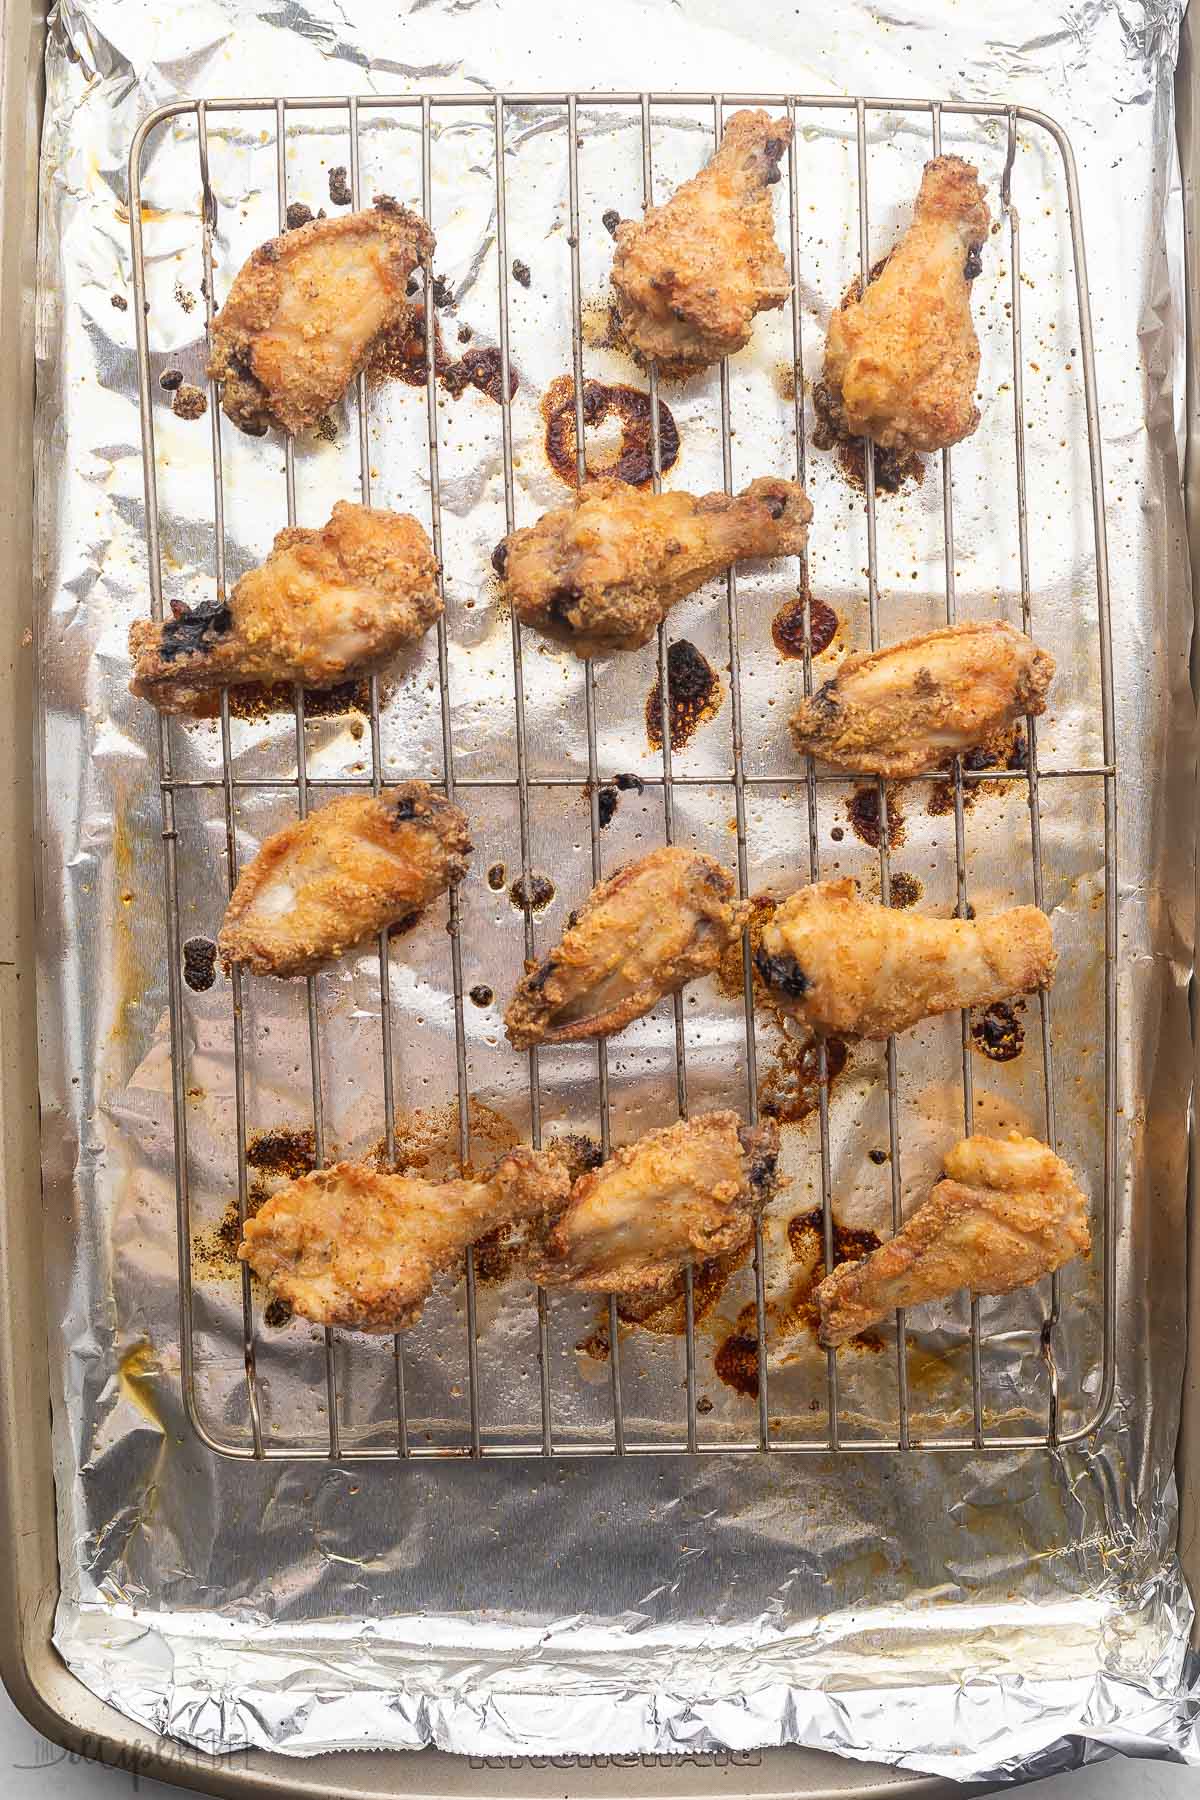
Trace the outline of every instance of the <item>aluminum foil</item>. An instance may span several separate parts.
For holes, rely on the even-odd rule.
[[[1191,612],[1180,494],[1183,354],[1182,213],[1171,113],[1179,8],[1098,3],[1081,10],[1020,1],[967,19],[957,7],[882,11],[840,0],[802,18],[752,0],[556,7],[417,1],[160,10],[147,0],[62,4],[51,30],[38,310],[44,853],[40,997],[50,1311],[63,1590],[55,1642],[80,1679],[130,1717],[213,1752],[255,1745],[301,1754],[430,1744],[477,1756],[677,1753],[801,1744],[963,1779],[1020,1775],[1112,1748],[1200,1758],[1185,1674],[1191,1604],[1175,1561],[1173,1468],[1183,1334],[1194,719],[1186,674]],[[1117,742],[1121,767],[1116,1399],[1102,1430],[1054,1454],[734,1455],[461,1462],[232,1461],[248,1442],[239,1292],[222,1257],[219,1227],[235,1184],[230,993],[184,989],[183,1047],[195,1240],[193,1414],[182,1403],[162,849],[154,718],[126,693],[130,621],[149,606],[130,253],[128,147],[145,114],[175,96],[358,95],[364,195],[420,193],[420,140],[405,115],[372,113],[370,95],[479,89],[478,113],[442,115],[434,144],[439,318],[450,356],[496,344],[496,219],[489,96],[495,89],[657,88],[986,98],[1043,108],[1070,134],[1079,165],[1095,327],[1111,558]],[[478,849],[464,894],[464,983],[500,998],[466,1008],[474,1150],[530,1128],[523,1067],[502,1042],[498,1012],[524,957],[524,917],[485,870],[519,868],[509,628],[487,574],[489,550],[504,529],[496,403],[477,388],[442,394],[441,459],[452,730]],[[1094,767],[1101,759],[1096,611],[1087,460],[1062,172],[1046,139],[1024,127],[1013,174],[1022,216],[1029,474],[1036,635],[1059,659],[1057,695],[1039,743],[1043,767]],[[144,162],[144,230],[165,596],[167,603],[211,598],[213,562],[210,420],[181,419],[163,373],[203,380],[199,191],[195,119],[169,124],[150,141]],[[562,108],[524,108],[508,120],[508,252],[529,274],[511,279],[515,493],[519,520],[566,494],[546,455],[543,399],[571,364],[565,138]],[[1059,1147],[1101,1196],[1102,793],[1096,780],[1043,782],[1047,893],[1063,955],[1055,999]],[[960,615],[1020,618],[1004,233],[992,240],[978,285],[984,422],[955,466],[956,570]],[[806,794],[782,729],[798,663],[780,662],[770,623],[797,576],[778,567],[738,581],[748,773],[781,778],[749,792],[751,888],[784,891],[808,875]],[[533,791],[532,860],[556,889],[536,931],[548,943],[589,884],[584,696],[578,667],[535,646],[525,656],[530,774],[579,778]],[[447,1152],[444,1111],[455,1096],[445,917],[430,917],[392,953],[399,1125],[430,1157]],[[788,1298],[795,1294],[787,1221],[820,1202],[815,1118],[783,1134],[791,1188],[767,1222],[770,1414],[780,1439],[813,1445],[825,1435],[825,1364]],[[805,377],[818,372],[827,312],[857,268],[853,115],[801,112],[801,297]],[[589,377],[641,386],[603,336],[610,242],[602,214],[641,200],[637,112],[580,108],[581,260]],[[376,1145],[381,1134],[378,967],[361,957],[320,980],[327,1137],[347,1152]],[[724,703],[676,757],[678,834],[732,860],[727,638],[722,594],[698,594],[671,617],[723,684]],[[479,1288],[479,1425],[484,1446],[539,1444],[536,1313],[526,1284]],[[217,297],[254,243],[276,228],[273,114],[210,120]],[[943,617],[942,497],[937,469],[905,497],[879,503],[881,613],[886,637]],[[247,1104],[251,1133],[298,1132],[311,1124],[303,1003],[288,986],[252,983],[247,999]],[[961,1125],[957,1022],[941,1022],[902,1041],[898,1090],[906,1204],[921,1193]],[[870,1151],[888,1143],[881,1062],[857,1051],[831,1096],[831,1157],[837,1214],[849,1227],[887,1228],[889,1187]],[[833,655],[866,640],[863,504],[827,455],[809,455],[813,588],[840,619]],[[792,468],[787,314],[763,317],[731,376],[736,480]],[[462,1447],[469,1372],[461,1285],[433,1301],[406,1351],[410,1427],[423,1444]],[[987,1416],[999,1429],[1045,1426],[1045,1368],[1038,1354],[1044,1292],[983,1306]],[[611,1443],[609,1371],[594,1343],[595,1309],[555,1301],[549,1327],[557,1441]],[[321,1345],[306,1328],[259,1326],[268,1441],[320,1446],[327,1424]],[[955,1305],[910,1321],[911,1419],[923,1433],[970,1425],[967,1315]],[[262,555],[286,516],[279,445],[225,431],[226,556],[230,578]],[[369,424],[374,497],[427,516],[424,397],[400,380],[372,386]],[[227,889],[222,794],[194,787],[178,799],[183,937],[214,937]],[[1101,1257],[1065,1273],[1057,1336],[1064,1432],[1089,1420],[1101,1390]],[[682,1350],[677,1336],[628,1326],[620,1343],[627,1416],[637,1437],[676,1446],[683,1435]],[[386,686],[380,738],[388,777],[442,774],[436,651],[431,645]],[[967,820],[967,879],[972,898],[1029,899],[1028,816],[1019,786],[978,799]],[[619,1141],[674,1116],[673,1028],[664,1008],[613,1055],[613,1135]],[[738,1001],[695,991],[686,1009],[690,1101],[744,1105],[748,1096]],[[652,651],[601,670],[596,733],[601,772],[652,775],[661,767],[642,720],[654,674]],[[872,253],[879,254],[916,186],[930,122],[890,113],[869,115]],[[737,1272],[696,1341],[704,1442],[753,1437],[756,1409],[718,1375],[715,1355],[753,1293],[749,1270]],[[378,1448],[395,1437],[391,1348],[346,1336],[336,1351],[346,1441]],[[357,484],[357,428],[351,401],[297,455],[297,507],[313,523]],[[287,196],[315,209],[336,207],[328,176],[350,160],[343,115],[289,120]],[[892,855],[922,890],[922,905],[953,904],[953,828],[920,791],[904,797],[907,837]],[[715,379],[666,396],[680,430],[673,480],[697,490],[721,484]],[[1040,1129],[1040,1062],[975,1060],[976,1118]],[[883,1353],[842,1355],[842,1415],[856,1431],[895,1431],[895,1360]],[[587,1050],[544,1059],[543,1129],[595,1131],[595,1064]],[[654,127],[655,179],[665,191],[700,160],[711,108],[660,109]],[[234,719],[240,777],[289,777],[295,728],[281,712]],[[820,870],[879,880],[874,852],[857,841],[844,789],[823,787]],[[362,772],[370,749],[359,714],[313,719],[308,768],[319,779]],[[607,867],[662,838],[661,794],[627,791],[603,840]],[[949,117],[944,144],[977,161],[995,202],[1006,146],[1003,125]],[[221,756],[213,723],[173,726],[177,776],[211,781]],[[284,789],[242,790],[236,819],[242,855],[290,812]],[[759,1042],[760,1078],[778,1068],[779,1042]]]

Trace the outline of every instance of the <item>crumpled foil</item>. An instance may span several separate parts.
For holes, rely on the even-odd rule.
[[[1173,1470],[1183,1339],[1194,718],[1179,470],[1183,421],[1182,213],[1171,107],[1180,8],[1010,5],[877,10],[850,0],[784,15],[763,0],[558,5],[64,0],[48,54],[38,326],[44,795],[41,1100],[63,1588],[55,1640],[70,1668],[131,1718],[209,1750],[437,1746],[465,1754],[585,1756],[807,1745],[954,1778],[1017,1777],[1117,1748],[1200,1759],[1186,1642],[1193,1609],[1175,1560]],[[1055,1453],[649,1456],[475,1462],[233,1460],[206,1445],[183,1408],[156,727],[129,695],[126,631],[149,607],[126,169],[133,131],[151,109],[181,95],[357,94],[364,194],[420,192],[420,143],[410,115],[370,113],[371,94],[479,89],[478,112],[440,114],[433,158],[440,322],[450,356],[496,343],[496,224],[488,94],[607,87],[990,98],[1044,109],[1068,132],[1079,164],[1095,326],[1113,589],[1120,854],[1116,1400],[1101,1430]],[[1096,610],[1078,339],[1061,173],[1045,139],[1023,126],[1012,184],[1022,214],[1031,557],[1036,635],[1058,656],[1042,767],[1100,761]],[[203,308],[195,118],[175,121],[145,151],[144,228],[165,594],[168,603],[211,599],[214,581],[209,421],[177,417],[163,373],[203,381]],[[504,526],[498,410],[483,391],[440,396],[452,726],[462,780],[513,777],[510,631],[486,563]],[[543,450],[542,398],[571,365],[563,109],[530,106],[508,120],[515,498],[520,520],[565,497]],[[196,1242],[193,1405],[206,1436],[244,1453],[247,1433],[239,1296],[219,1227],[235,1182],[229,991],[184,989],[193,1232]],[[1094,779],[1042,783],[1048,900],[1063,957],[1054,1000],[1060,1143],[1098,1203],[1101,1190],[1101,786]],[[463,898],[468,1074],[479,1150],[529,1126],[524,1061],[508,1054],[497,1014],[524,957],[524,926],[503,885],[520,868],[512,786],[463,787],[478,848]],[[982,327],[984,424],[956,454],[956,571],[960,616],[1019,616],[1004,223],[986,252],[974,306]],[[747,799],[751,887],[783,891],[808,875],[805,785],[785,742],[800,675],[769,631],[795,570],[750,570],[739,580],[747,770],[787,778]],[[527,641],[529,768],[579,783],[533,790],[531,859],[557,890],[536,931],[549,943],[589,884],[582,670]],[[445,1106],[455,1098],[444,913],[393,948],[397,1107],[404,1136],[446,1154]],[[803,368],[818,372],[827,313],[857,268],[853,114],[800,112]],[[784,1128],[788,1192],[767,1222],[771,1422],[782,1440],[819,1443],[826,1429],[825,1367],[802,1318],[789,1318],[788,1220],[820,1203],[815,1117]],[[610,246],[600,215],[640,203],[641,147],[636,113],[580,108],[581,256],[589,376],[643,386],[602,338]],[[380,1140],[379,971],[369,956],[320,978],[329,1144],[363,1152]],[[516,1276],[479,1293],[479,1425],[483,1444],[539,1444],[536,1314]],[[249,248],[276,231],[273,113],[210,119],[218,299]],[[939,623],[944,602],[938,469],[880,505],[881,617],[886,638]],[[246,1083],[251,1137],[310,1125],[303,1000],[286,984],[248,983]],[[859,1051],[831,1097],[836,1208],[846,1225],[887,1228],[887,1111],[879,1057]],[[962,1127],[956,1019],[911,1033],[900,1046],[900,1148],[907,1205]],[[736,479],[791,472],[788,315],[766,315],[731,372]],[[867,637],[863,504],[830,458],[810,454],[813,592],[835,608],[841,649]],[[462,1447],[468,1374],[461,1285],[438,1294],[405,1349],[413,1442]],[[1046,1369],[1036,1353],[1046,1294],[983,1303],[989,1425],[1042,1431]],[[610,1443],[609,1378],[592,1306],[552,1302],[549,1349],[559,1442]],[[264,1423],[271,1444],[321,1446],[327,1427],[321,1343],[305,1327],[258,1328]],[[912,1420],[918,1433],[969,1430],[970,1358],[963,1307],[908,1321]],[[285,518],[280,446],[225,430],[226,551],[230,578],[261,556]],[[370,447],[376,500],[428,514],[423,395],[398,380],[371,388]],[[1030,897],[1024,788],[984,794],[967,816],[968,890],[984,906]],[[730,860],[729,699],[676,756],[678,833]],[[380,728],[387,778],[441,775],[436,652],[431,644],[387,684]],[[636,1436],[677,1445],[684,1425],[679,1336],[628,1324],[621,1334],[625,1407]],[[1066,1433],[1092,1415],[1104,1348],[1098,1256],[1065,1274],[1056,1343]],[[226,891],[222,796],[183,791],[177,805],[184,938],[215,936]],[[674,1116],[669,1011],[613,1048],[613,1135],[618,1142]],[[687,1002],[690,1102],[745,1105],[737,1001],[693,989]],[[643,722],[653,650],[601,666],[597,682],[601,772],[654,774]],[[916,186],[930,121],[869,114],[873,255],[882,254]],[[391,1348],[344,1335],[337,1344],[348,1447],[391,1441],[396,1413]],[[756,1407],[718,1376],[716,1354],[754,1288],[738,1271],[697,1337],[705,1443],[755,1435]],[[953,905],[953,827],[914,789],[892,863],[919,882],[925,905]],[[329,170],[350,161],[340,113],[288,118],[288,198],[333,211]],[[297,454],[302,523],[358,481],[352,399]],[[681,436],[673,480],[698,490],[721,484],[715,375],[666,395]],[[1036,1017],[1023,1054],[1005,1065],[974,1057],[977,1119],[1041,1129]],[[895,1431],[894,1341],[840,1358],[843,1412],[857,1431]],[[593,1052],[543,1058],[546,1132],[596,1131]],[[290,714],[266,711],[232,722],[235,769],[245,779],[289,777],[296,749]],[[820,871],[879,880],[848,788],[822,789]],[[697,165],[711,108],[655,109],[660,192]],[[603,843],[606,867],[661,840],[661,793],[626,791]],[[360,713],[312,720],[311,775],[370,768]],[[728,683],[723,597],[715,587],[671,620]],[[945,146],[977,159],[997,212],[1004,128],[946,115]],[[212,781],[221,755],[214,723],[172,726],[177,776]],[[291,811],[294,795],[240,790],[242,855]]]

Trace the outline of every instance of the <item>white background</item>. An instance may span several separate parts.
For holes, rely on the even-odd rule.
[[[6,1800],[112,1800],[135,1787],[130,1774],[75,1762],[32,1730],[0,1687],[0,1792]],[[1159,1763],[1114,1758],[1071,1774],[1054,1777],[1036,1787],[1037,1800],[1185,1800],[1196,1800],[1200,1793],[1200,1770]],[[179,1791],[159,1782],[139,1780],[135,1786],[139,1795],[167,1797]]]

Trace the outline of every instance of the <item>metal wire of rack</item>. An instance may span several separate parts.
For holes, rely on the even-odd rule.
[[[1102,761],[1091,766],[1039,769],[1036,719],[1027,720],[1028,754],[1024,768],[972,770],[956,757],[952,777],[957,913],[967,914],[964,790],[974,781],[1018,781],[1027,787],[1034,901],[1044,901],[1041,787],[1049,779],[1084,779],[1102,786],[1105,860],[1101,1358],[1092,1416],[1066,1433],[1060,1429],[1056,1334],[1062,1322],[1059,1277],[1053,1275],[1039,1345],[1049,1388],[1044,1432],[998,1433],[985,1428],[980,1304],[970,1305],[971,1430],[957,1435],[917,1438],[910,1429],[905,1321],[897,1313],[895,1436],[854,1436],[843,1428],[836,1353],[826,1353],[827,1428],[823,1437],[783,1438],[771,1423],[762,1232],[753,1245],[758,1388],[757,1430],[742,1441],[703,1442],[697,1408],[695,1307],[691,1271],[684,1278],[686,1439],[641,1441],[627,1429],[616,1301],[609,1300],[611,1443],[556,1439],[553,1422],[546,1293],[537,1291],[541,1445],[484,1439],[480,1421],[476,1269],[469,1250],[464,1263],[469,1428],[461,1445],[416,1441],[407,1406],[404,1338],[394,1338],[395,1430],[388,1446],[344,1444],[332,1330],[325,1330],[324,1363],[328,1442],[319,1446],[271,1442],[262,1428],[254,1303],[247,1269],[241,1271],[241,1317],[249,1432],[234,1442],[215,1436],[197,1406],[187,1103],[183,1057],[177,794],[190,788],[222,793],[230,888],[238,877],[236,801],[240,789],[294,790],[300,818],[319,788],[381,790],[379,682],[370,681],[370,775],[308,776],[304,690],[294,691],[297,776],[247,779],[233,773],[228,690],[220,696],[221,779],[177,776],[172,721],[160,714],[157,725],[165,869],[182,1378],[191,1427],[212,1452],[243,1459],[387,1459],[757,1451],[784,1452],[1007,1451],[1064,1445],[1088,1437],[1107,1417],[1114,1395],[1116,1137],[1116,779],[1109,596],[1098,406],[1083,233],[1073,152],[1062,129],[1043,113],[1003,104],[796,95],[584,92],[369,96],[370,109],[416,115],[421,133],[421,213],[431,218],[433,116],[444,109],[490,109],[494,144],[502,456],[507,530],[515,525],[504,133],[512,108],[562,108],[566,124],[576,470],[585,477],[584,350],[580,264],[579,108],[633,108],[641,125],[643,199],[653,200],[652,107],[684,104],[709,108],[718,142],[727,106],[784,107],[792,124],[787,183],[793,367],[802,368],[798,117],[816,110],[851,114],[856,152],[860,274],[865,281],[871,266],[866,117],[881,111],[929,119],[931,154],[940,154],[945,115],[1000,120],[1008,134],[1002,193],[1009,243],[1013,415],[1022,622],[1032,632],[1034,613],[1026,496],[1020,220],[1010,192],[1020,124],[1049,135],[1060,157],[1067,198],[1088,440],[1098,628]],[[359,100],[353,96],[179,100],[151,112],[134,137],[129,160],[130,212],[150,589],[153,615],[162,617],[163,585],[141,203],[143,156],[149,135],[169,120],[194,116],[198,149],[206,320],[215,313],[213,244],[216,219],[209,167],[208,120],[214,115],[269,113],[276,124],[278,229],[287,226],[287,116],[294,111],[338,111],[349,125],[351,199],[360,207]],[[530,796],[538,789],[579,786],[573,774],[530,774],[526,740],[521,626],[512,618],[516,776],[456,777],[451,720],[447,626],[444,614],[437,626],[444,792],[516,787],[521,869],[527,892],[531,870]],[[736,578],[731,569],[726,586],[738,891],[748,896],[746,790],[796,782],[796,776],[745,773]],[[450,891],[448,936],[454,1009],[459,1153],[467,1161],[470,1112],[458,895]],[[431,541],[440,566],[443,554],[433,291],[423,287]],[[658,627],[663,769],[645,783],[661,795],[663,839],[673,841],[675,788],[712,781],[672,770],[666,626]],[[241,979],[235,970],[231,983],[239,1222],[248,1209],[247,1125]],[[390,1158],[396,1141],[389,955],[386,934],[378,942],[385,1143]],[[595,670],[587,663],[584,683],[592,878],[602,878]],[[820,1191],[825,1265],[834,1261],[828,1072],[823,1044],[818,1069]],[[864,443],[870,647],[881,643],[874,452]],[[307,997],[312,1123],[317,1162],[325,1157],[320,1015],[312,976]],[[216,585],[225,587],[222,421],[215,384],[210,385]],[[1044,1138],[1057,1148],[1052,997],[1039,995]],[[891,1210],[894,1229],[902,1222],[896,1041],[886,1045]],[[946,622],[957,619],[952,451],[941,452]],[[743,944],[746,1110],[753,1124],[759,1106],[749,937]],[[809,879],[819,876],[817,794],[854,778],[820,771],[808,757],[805,770]],[[365,378],[357,381],[360,498],[370,504],[371,480]],[[688,1079],[681,999],[673,1002],[677,1113],[688,1114]],[[732,493],[729,367],[720,364],[720,415],[724,487]],[[878,781],[879,878],[885,904],[891,892],[886,783]],[[608,1059],[603,1039],[595,1047],[602,1151],[610,1149]],[[962,1115],[969,1134],[974,1114],[969,1014],[962,1014]],[[653,486],[662,486],[658,380],[649,372]],[[537,1048],[527,1052],[532,1139],[541,1144],[542,1120]],[[796,479],[806,474],[804,391],[795,381]],[[295,446],[285,440],[286,522],[296,523]],[[811,619],[805,580],[803,691],[813,691]],[[525,954],[534,955],[533,914],[525,907]]]

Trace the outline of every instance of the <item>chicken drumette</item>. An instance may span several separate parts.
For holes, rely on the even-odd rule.
[[[436,583],[437,564],[424,529],[411,516],[338,501],[327,524],[319,529],[292,527],[279,532],[268,560],[239,579],[227,603],[203,606],[161,623],[142,621],[131,627],[130,646],[136,662],[130,689],[164,711],[188,710],[205,690],[224,685],[261,681],[296,683],[322,689],[375,669],[426,632],[443,610]]]
[[[457,807],[422,783],[413,780],[374,796],[341,797],[268,838],[236,884],[219,936],[219,950],[227,965],[242,964],[257,973],[284,976],[304,975],[393,924],[410,922],[424,906],[465,874],[471,847],[466,820]]]
[[[844,770],[902,778],[932,769],[957,752],[978,748],[1003,753],[1009,728],[1022,716],[1042,714],[1056,665],[1050,655],[1003,621],[948,626],[872,653],[847,657],[830,680],[799,705],[790,722],[796,748]]]
[[[981,355],[970,311],[970,283],[979,271],[979,253],[991,220],[975,167],[954,156],[941,156],[925,165],[912,223],[864,292],[856,282],[830,320],[823,377],[813,395],[827,444],[837,437],[869,437],[882,447],[902,452],[928,452],[953,445],[975,430],[980,416],[973,399]]]
[[[851,878],[802,887],[779,906],[764,927],[754,963],[775,1004],[817,1034],[878,1039],[902,1031],[926,1017],[953,1009],[982,1005],[1050,986],[1057,961],[1049,919],[1035,906],[1019,906],[979,920],[929,918],[862,900]]]
[[[699,498],[684,492],[644,493],[613,477],[589,482],[570,504],[545,514],[536,525],[514,531],[498,546],[492,561],[520,620],[584,657],[637,648],[647,643],[672,605],[742,559],[800,554],[804,550],[812,508],[802,488],[793,482],[763,476],[734,498],[717,492]]]
[[[639,358],[655,361],[665,376],[683,378],[740,349],[749,339],[755,314],[784,305],[791,287],[787,265],[776,244],[770,186],[779,180],[779,164],[792,134],[788,118],[773,120],[763,110],[742,110],[730,117],[719,147],[706,167],[680,188],[665,205],[650,208],[641,222],[625,221],[618,225],[612,277],[624,339]]]
[[[588,1291],[649,1295],[668,1291],[684,1267],[743,1248],[753,1235],[754,1221],[775,1190],[778,1128],[771,1120],[749,1129],[732,1110],[705,1114],[649,1134],[617,1152],[600,1168],[574,1182],[568,1206],[545,1236],[532,1270],[540,1282]]]
[[[273,425],[293,434],[316,422],[335,403],[364,366],[379,336],[407,315],[406,284],[414,268],[431,255],[435,239],[423,220],[382,195],[370,209],[334,219],[316,219],[258,247],[240,270],[212,327],[209,374],[223,384],[222,405],[229,418],[244,431],[259,436]]]
[[[346,1162],[301,1177],[273,1196],[246,1224],[239,1254],[267,1285],[272,1297],[288,1302],[295,1312],[319,1324],[390,1334],[415,1324],[437,1276],[454,1265],[468,1246],[490,1231],[561,1209],[568,1202],[569,1182],[565,1167],[554,1155],[519,1147],[503,1156],[483,1179],[436,1182],[379,1172],[368,1165]]]
[[[862,1259],[839,1264],[817,1287],[821,1342],[828,1347],[840,1345],[896,1309],[939,1299],[965,1288],[976,1294],[1003,1294],[1030,1283],[1090,1250],[1086,1199],[1067,1164],[1042,1143],[1014,1132],[1005,1140],[976,1135],[959,1142],[944,1158],[945,1175],[895,1236]]]
[[[708,855],[678,847],[665,847],[649,853],[599,884],[571,920],[560,943],[522,978],[505,1013],[506,1033],[515,1048],[611,1035],[651,1010],[658,1000],[717,968],[725,950],[743,929],[748,908],[735,900],[732,877]]]

